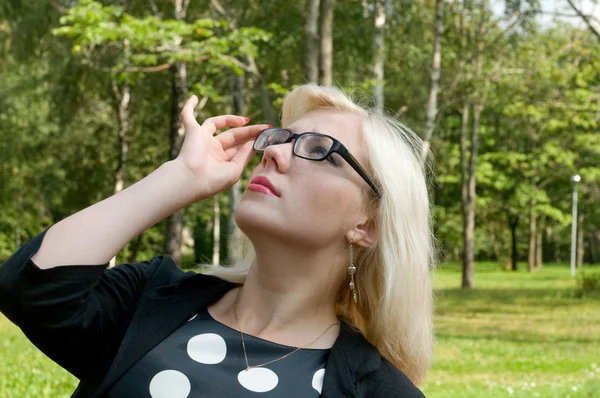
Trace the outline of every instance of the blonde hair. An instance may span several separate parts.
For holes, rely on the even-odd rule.
[[[431,275],[435,263],[434,244],[425,169],[421,160],[422,141],[417,135],[400,122],[379,112],[373,111],[361,106],[337,88],[306,84],[288,93],[284,101],[282,111],[282,126],[287,127],[310,111],[323,109],[360,115],[363,119],[362,134],[368,152],[369,164],[363,165],[379,184],[382,194],[380,199],[371,198],[365,205],[374,209],[375,221],[379,234],[378,242],[372,247],[356,249],[355,258],[358,305],[351,298],[351,292],[347,282],[341,287],[336,308],[337,314],[361,332],[391,363],[402,371],[417,385],[422,381],[432,360],[434,342]],[[229,267],[215,267],[204,272],[232,282],[243,283],[254,258],[254,251],[250,241],[238,228],[232,237],[230,244],[234,245],[234,264]]]

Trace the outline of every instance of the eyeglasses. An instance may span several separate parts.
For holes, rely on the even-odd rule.
[[[348,163],[367,183],[375,192],[381,198],[381,192],[377,186],[358,162],[343,144],[334,138],[330,136],[323,134],[311,132],[296,134],[289,130],[284,128],[268,128],[260,132],[255,141],[253,146],[255,151],[261,153],[269,146],[287,143],[295,139],[293,147],[293,154],[301,158],[316,161],[322,161],[326,159],[335,165],[335,161],[331,156],[332,153],[337,153],[348,162]]]

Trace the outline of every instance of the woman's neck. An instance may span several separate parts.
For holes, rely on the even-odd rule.
[[[252,267],[243,286],[231,290],[220,300],[207,309],[214,318],[230,327],[261,338],[281,344],[299,347],[310,343],[329,327],[328,331],[313,344],[306,348],[330,348],[334,343],[339,333],[339,325],[330,326],[338,321],[335,312],[335,302],[337,295],[337,284],[328,282],[329,278],[285,277],[276,273],[263,272],[255,262]]]

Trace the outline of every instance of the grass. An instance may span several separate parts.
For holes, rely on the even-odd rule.
[[[30,343],[18,328],[0,314],[0,398],[43,398],[50,397],[55,398],[70,397],[77,385],[77,379],[55,364]]]
[[[459,288],[461,275],[459,264],[444,264],[435,276],[437,345],[434,364],[421,388],[428,398],[513,397],[536,397],[585,398],[600,397],[600,298],[579,297],[575,281],[570,278],[568,265],[551,265],[535,273],[502,271],[495,263],[476,263],[475,290],[465,291]],[[27,340],[17,327],[0,314],[0,398],[69,397],[77,384],[77,380],[46,357]]]
[[[477,263],[475,278],[475,290],[465,291],[459,288],[461,277],[459,264],[444,264],[435,276],[437,341],[434,364],[422,388],[428,398],[510,397],[600,397],[600,302],[599,298],[579,297],[575,280],[570,278],[568,265],[553,265],[535,273],[503,271],[492,263]]]

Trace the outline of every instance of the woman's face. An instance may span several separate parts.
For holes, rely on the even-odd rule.
[[[333,163],[326,159],[322,161],[312,161],[295,156],[292,152],[294,141],[288,143],[270,146],[265,149],[261,163],[252,171],[249,182],[258,176],[268,177],[279,196],[274,196],[251,189],[245,190],[235,215],[236,223],[245,234],[252,238],[255,233],[272,235],[293,242],[317,247],[340,240],[364,215],[361,211],[362,192],[370,188],[364,181],[338,153],[332,153]],[[361,165],[366,165],[366,154],[361,141],[361,120],[359,116],[346,113],[340,113],[327,110],[319,110],[308,113],[288,127],[293,133],[316,132],[329,135],[340,141],[351,152]]]

